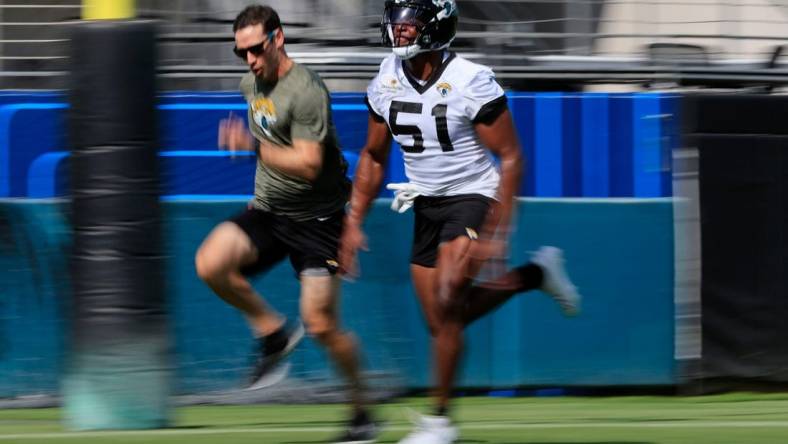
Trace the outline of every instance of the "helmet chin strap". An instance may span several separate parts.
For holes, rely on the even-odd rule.
[[[407,60],[412,58],[418,54],[426,51],[417,44],[413,44],[408,46],[396,47],[392,48],[393,53],[402,60]]]
[[[423,48],[416,44],[414,44],[402,47],[396,47],[392,48],[393,53],[402,60],[407,60],[412,58],[421,53],[428,52],[438,51],[442,51],[449,47],[449,43],[448,43],[438,48],[432,49],[427,49]]]

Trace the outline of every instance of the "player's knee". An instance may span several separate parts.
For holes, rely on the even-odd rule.
[[[195,267],[198,277],[205,282],[210,282],[218,280],[222,278],[225,270],[219,262],[214,257],[209,250],[202,246],[197,252],[195,256]]]
[[[214,268],[211,263],[204,250],[205,249],[201,247],[195,255],[195,269],[198,276],[201,280],[206,281],[210,280],[215,272]]]
[[[318,340],[320,340],[333,334],[337,329],[338,324],[334,316],[329,310],[318,307],[309,308],[307,307],[302,307],[301,314],[302,319],[305,325],[306,331],[312,336]]]
[[[324,345],[332,341],[333,338],[340,334],[340,332],[334,319],[324,318],[320,318],[304,319],[307,332],[317,341]]]
[[[469,282],[462,274],[457,273],[453,273],[438,281],[434,290],[438,296],[438,300],[441,301],[438,305],[438,309],[442,315],[448,310],[455,310],[461,303],[462,297]]]
[[[334,334],[338,328],[337,315],[335,304],[337,295],[332,276],[326,268],[309,268],[301,272],[302,288],[303,292],[300,309],[302,319],[309,334],[320,341]]]
[[[465,305],[465,301],[462,292],[454,292],[445,295],[444,297],[440,298],[441,302],[436,307],[436,313],[435,315],[436,321],[434,325],[435,329],[442,329],[449,323],[456,322],[462,318]]]

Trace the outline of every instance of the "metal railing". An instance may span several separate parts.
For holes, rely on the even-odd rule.
[[[779,59],[769,62],[775,46],[788,43],[788,7],[762,0],[743,0],[739,2],[683,1],[565,0],[460,0],[461,26],[453,47],[466,56],[493,67],[500,79],[509,84],[640,83],[706,84],[721,86],[785,85],[788,73]],[[245,68],[232,54],[231,20],[246,2],[233,0],[139,1],[138,16],[160,22],[160,72],[164,89],[234,89]],[[326,79],[356,80],[360,88],[372,76],[385,53],[379,46],[377,2],[360,0],[292,0],[280,8],[291,56],[315,69]],[[79,23],[80,5],[58,0],[36,0],[36,4],[0,5],[0,88],[64,88],[64,75],[68,70],[68,30]],[[648,43],[690,43],[702,47],[709,59],[705,66],[687,66],[680,62],[666,64],[649,57]]]

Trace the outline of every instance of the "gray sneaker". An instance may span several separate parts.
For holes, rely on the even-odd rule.
[[[350,422],[340,436],[331,441],[334,444],[370,444],[375,442],[380,432],[380,425],[370,420],[368,420],[362,423],[354,423],[354,421]]]
[[[277,384],[283,380],[288,376],[290,366],[289,363],[283,361],[294,349],[304,336],[305,330],[302,322],[298,322],[294,325],[290,326],[285,325],[287,336],[287,341],[275,347],[263,340],[259,340],[259,349],[249,382],[246,388],[248,390],[256,390],[268,387]]]
[[[550,246],[543,246],[532,255],[531,262],[541,267],[543,274],[543,278],[541,290],[552,296],[559,305],[564,315],[569,316],[576,316],[580,311],[581,297],[576,288],[567,275],[564,265],[563,251],[558,248]]]

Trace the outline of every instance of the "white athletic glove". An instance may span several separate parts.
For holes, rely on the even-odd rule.
[[[405,183],[393,183],[385,185],[387,189],[394,191],[394,197],[391,204],[391,209],[399,213],[403,213],[413,206],[415,200],[420,194],[418,188],[412,184],[407,182]]]

